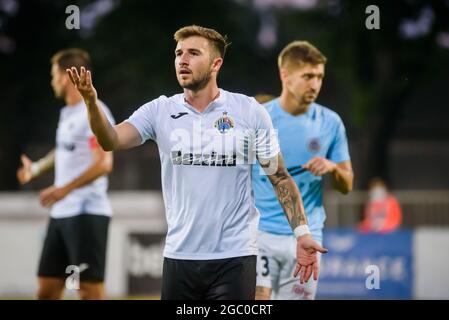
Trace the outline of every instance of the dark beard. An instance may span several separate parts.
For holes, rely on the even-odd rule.
[[[184,89],[186,89],[194,91],[198,91],[202,89],[207,85],[211,78],[211,72],[210,72],[206,74],[201,78],[199,79],[193,79],[192,82],[183,86],[181,85]]]

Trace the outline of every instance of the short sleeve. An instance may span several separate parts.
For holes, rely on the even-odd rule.
[[[111,125],[115,125],[116,123],[114,118],[111,112],[107,106],[102,101],[98,101],[99,106],[102,110],[108,120],[111,124]],[[96,143],[96,139],[91,129],[88,121],[87,120],[86,133],[86,134],[89,140],[89,145],[92,149]],[[86,118],[87,116],[87,110],[86,112]]]
[[[254,104],[255,104],[254,109],[255,115],[254,119],[255,135],[255,153],[259,159],[269,159],[275,157],[280,151],[278,139],[277,130],[274,129],[271,118],[267,110],[262,106],[254,99],[252,99]]]
[[[347,137],[345,128],[343,122],[338,117],[338,123],[335,130],[334,138],[331,143],[330,147],[327,154],[327,158],[334,162],[338,163],[350,160]]]
[[[133,125],[137,129],[140,134],[142,144],[149,139],[156,140],[156,127],[157,119],[156,119],[158,104],[158,98],[145,104],[140,107],[125,121]]]

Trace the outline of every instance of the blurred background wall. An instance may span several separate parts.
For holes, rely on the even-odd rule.
[[[219,85],[225,89],[251,95],[263,92],[278,96],[280,89],[276,60],[278,53],[289,42],[296,39],[305,39],[316,45],[328,58],[326,76],[318,102],[333,109],[340,114],[347,128],[356,176],[355,188],[365,188],[372,175],[385,177],[393,189],[449,189],[449,143],[449,108],[449,9],[446,1],[399,0],[395,1],[282,0],[146,1],[99,0],[95,1],[36,1],[0,0],[0,88],[1,92],[0,137],[0,190],[18,190],[15,171],[19,164],[19,156],[23,151],[35,159],[53,147],[59,109],[64,102],[54,99],[50,84],[50,57],[58,50],[68,47],[80,47],[90,51],[94,65],[94,80],[101,99],[109,106],[118,121],[123,121],[139,106],[161,95],[170,95],[180,92],[174,71],[174,46],[173,33],[181,26],[192,24],[209,26],[227,35],[232,43],[219,76]],[[158,153],[155,144],[147,143],[143,148],[116,154],[116,165],[111,180],[111,189],[160,189]],[[66,6],[76,3],[80,9],[81,24],[79,30],[66,30]],[[367,5],[377,4],[380,10],[380,30],[368,30],[365,25]],[[52,178],[32,184],[30,189],[37,189],[51,182]]]

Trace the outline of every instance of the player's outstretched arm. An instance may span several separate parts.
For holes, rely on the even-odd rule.
[[[53,149],[45,156],[39,160],[35,162],[33,162],[24,154],[21,155],[21,159],[22,165],[17,171],[17,177],[20,184],[23,185],[27,183],[33,179],[50,170],[54,168],[55,156],[55,150]]]
[[[272,167],[273,163],[278,167],[275,172],[268,171],[268,176],[275,190],[277,196],[291,227],[297,238],[297,265],[294,276],[300,275],[300,283],[307,282],[313,273],[314,280],[317,280],[319,270],[317,256],[317,252],[326,253],[327,251],[311,238],[310,232],[303,233],[304,230],[308,230],[307,224],[308,224],[300,192],[295,182],[286,169],[282,155],[279,152],[275,159],[262,160],[258,159],[263,169]]]
[[[125,149],[140,145],[141,141],[140,134],[134,126],[126,122],[120,124],[116,126],[111,125],[106,116],[98,104],[97,92],[93,85],[91,72],[83,67],[80,68],[80,74],[74,66],[70,69],[66,70],[73,84],[81,94],[84,100],[88,110],[89,123],[92,130],[96,137],[98,142],[105,151],[111,151],[121,149]]]

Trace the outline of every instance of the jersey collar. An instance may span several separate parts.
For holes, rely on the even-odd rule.
[[[318,106],[314,101],[309,107],[307,111],[303,114],[297,115],[299,116],[294,116],[287,112],[281,107],[280,102],[280,98],[277,98],[276,101],[276,105],[280,112],[289,116],[294,117],[298,117],[305,116],[309,118],[315,118]]]
[[[201,113],[199,112],[186,101],[183,93],[177,95],[176,98],[176,102],[184,106],[190,110],[198,114],[205,114],[209,112],[210,112],[216,108],[221,106],[224,105],[227,99],[227,91],[223,90],[224,89],[219,88],[219,92],[220,92],[219,96],[209,104],[207,108]]]

